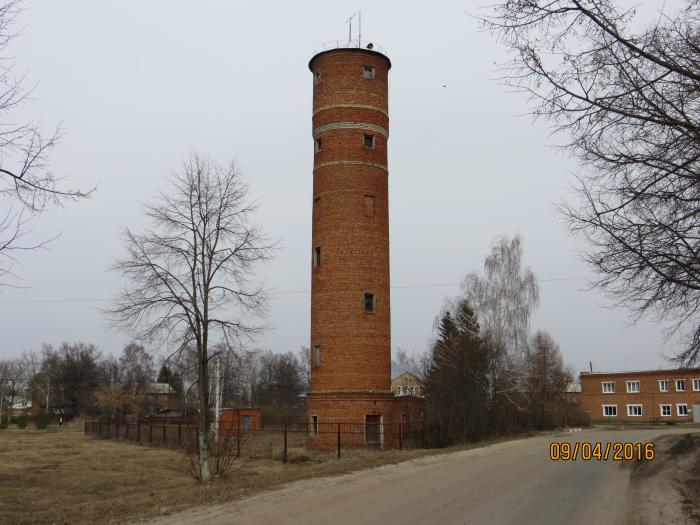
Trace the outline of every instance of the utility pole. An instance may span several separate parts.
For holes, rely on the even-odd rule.
[[[221,398],[221,387],[220,364],[220,358],[217,357],[216,368],[216,381],[215,404],[215,437],[217,441],[219,437],[220,427],[220,420]]]

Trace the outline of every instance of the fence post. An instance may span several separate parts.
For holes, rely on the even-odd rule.
[[[102,437],[102,420],[99,421],[98,437]]]
[[[337,423],[337,458],[339,459],[341,456],[341,440],[340,423]]]
[[[402,450],[402,423],[399,423],[399,450]]]
[[[153,422],[151,421],[149,421],[149,444],[153,443],[152,442],[153,432]]]
[[[164,423],[163,426],[162,438],[162,442],[163,446],[167,446],[167,423]]]
[[[136,424],[137,428],[136,441],[139,445],[140,443],[140,422],[137,416]]]
[[[283,462],[287,464],[287,458],[288,450],[287,446],[288,444],[287,427],[287,423],[285,420],[284,425],[284,445]]]
[[[119,420],[117,420],[116,423],[116,440],[120,439],[119,438]]]
[[[84,423],[84,433],[87,433],[87,425],[88,427],[87,418]]]
[[[178,423],[178,439],[177,441],[178,447],[181,447],[181,431],[182,425],[181,421],[179,422]]]
[[[422,447],[425,448],[426,448],[426,427],[425,429],[426,423],[424,419],[422,422]]]
[[[238,409],[237,412],[237,452],[236,457],[240,459],[240,409]]]

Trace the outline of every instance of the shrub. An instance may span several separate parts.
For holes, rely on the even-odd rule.
[[[24,414],[22,414],[16,418],[16,424],[19,429],[23,429],[26,428],[27,424],[27,416]]]
[[[41,430],[45,429],[49,423],[51,418],[49,415],[43,412],[33,416],[32,421],[36,428],[36,429]]]
[[[0,416],[0,429],[7,429],[9,424],[8,417],[6,416]]]

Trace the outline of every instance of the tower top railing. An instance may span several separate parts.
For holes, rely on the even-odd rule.
[[[333,41],[329,41],[325,42],[315,49],[313,53],[314,56],[322,52],[337,49],[344,49],[357,48],[377,52],[388,57],[388,53],[386,49],[370,41],[350,40],[337,40]]]

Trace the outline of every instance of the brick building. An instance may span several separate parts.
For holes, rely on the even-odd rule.
[[[598,372],[594,373],[582,372],[580,376],[581,390],[577,397],[581,405],[588,413],[593,423],[608,422],[693,422],[693,405],[700,405],[700,369],[675,369],[673,370],[660,370],[625,372]]]
[[[311,387],[307,399],[310,428],[309,448],[329,448],[335,446],[336,435],[323,432],[324,425],[331,429],[333,423],[345,423],[357,428],[356,440],[363,440],[370,446],[391,446],[385,426],[422,418],[422,404],[408,400],[397,400],[391,390],[388,189],[387,145],[389,132],[388,99],[388,78],[391,62],[386,55],[370,47],[344,47],[322,51],[311,58],[309,65],[313,80],[313,103],[312,132],[314,143],[311,279]]]

